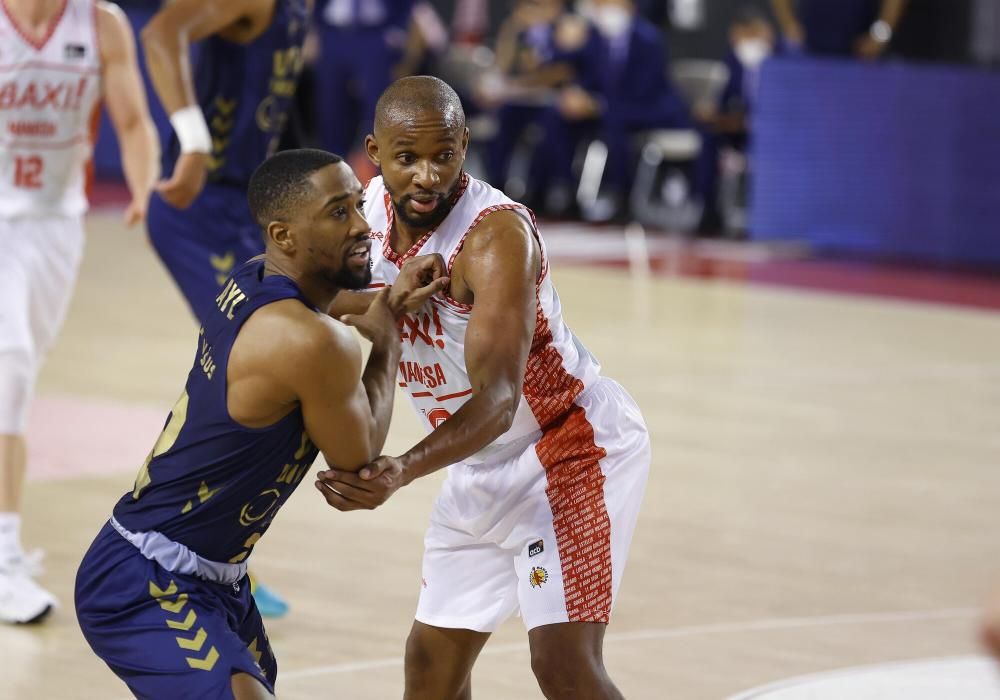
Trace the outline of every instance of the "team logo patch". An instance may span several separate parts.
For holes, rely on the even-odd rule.
[[[376,239],[380,241],[384,241],[385,233],[380,231],[372,231],[368,234],[370,239]]]
[[[529,545],[528,550],[528,554],[529,558],[541,554],[544,550],[543,540],[539,540]]]
[[[529,583],[531,587],[541,587],[548,579],[548,575],[546,569],[542,567],[533,567],[529,574]]]
[[[64,50],[64,57],[68,59],[79,58],[83,58],[86,53],[86,46],[79,44],[70,43],[65,45]]]

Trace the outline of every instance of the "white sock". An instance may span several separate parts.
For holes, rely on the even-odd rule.
[[[0,512],[0,562],[13,558],[18,557],[23,554],[20,537],[21,521],[20,513]]]

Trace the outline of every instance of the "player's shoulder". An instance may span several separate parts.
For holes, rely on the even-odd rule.
[[[127,16],[120,6],[106,0],[98,0],[94,3],[95,11],[95,16],[99,30],[105,29],[115,31],[121,28],[130,26]]]
[[[132,40],[132,29],[125,12],[116,4],[103,0],[98,0],[94,3],[96,31],[101,55],[105,60],[125,54],[125,49]]]
[[[486,251],[496,248],[516,247],[533,243],[535,236],[527,209],[518,206],[499,209],[489,212],[468,232],[463,247],[464,252]]]
[[[296,299],[283,299],[266,305],[254,312],[241,329],[241,336],[258,346],[267,354],[280,357],[284,362],[311,365],[318,362],[333,361],[353,358],[355,352],[360,352],[356,339],[347,327],[326,315],[308,307]]]

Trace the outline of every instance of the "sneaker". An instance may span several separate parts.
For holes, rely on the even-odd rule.
[[[57,605],[55,597],[36,583],[31,577],[25,567],[0,568],[0,622],[16,624],[27,624],[41,622]]]
[[[252,585],[251,590],[259,612],[262,617],[276,618],[282,617],[287,614],[289,607],[286,601],[273,591],[259,582],[252,578]]]

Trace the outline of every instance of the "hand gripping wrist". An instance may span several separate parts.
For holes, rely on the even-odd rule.
[[[196,105],[189,105],[178,110],[170,115],[170,122],[178,138],[181,153],[203,153],[208,154],[212,152],[212,142],[208,126],[200,108]]]

